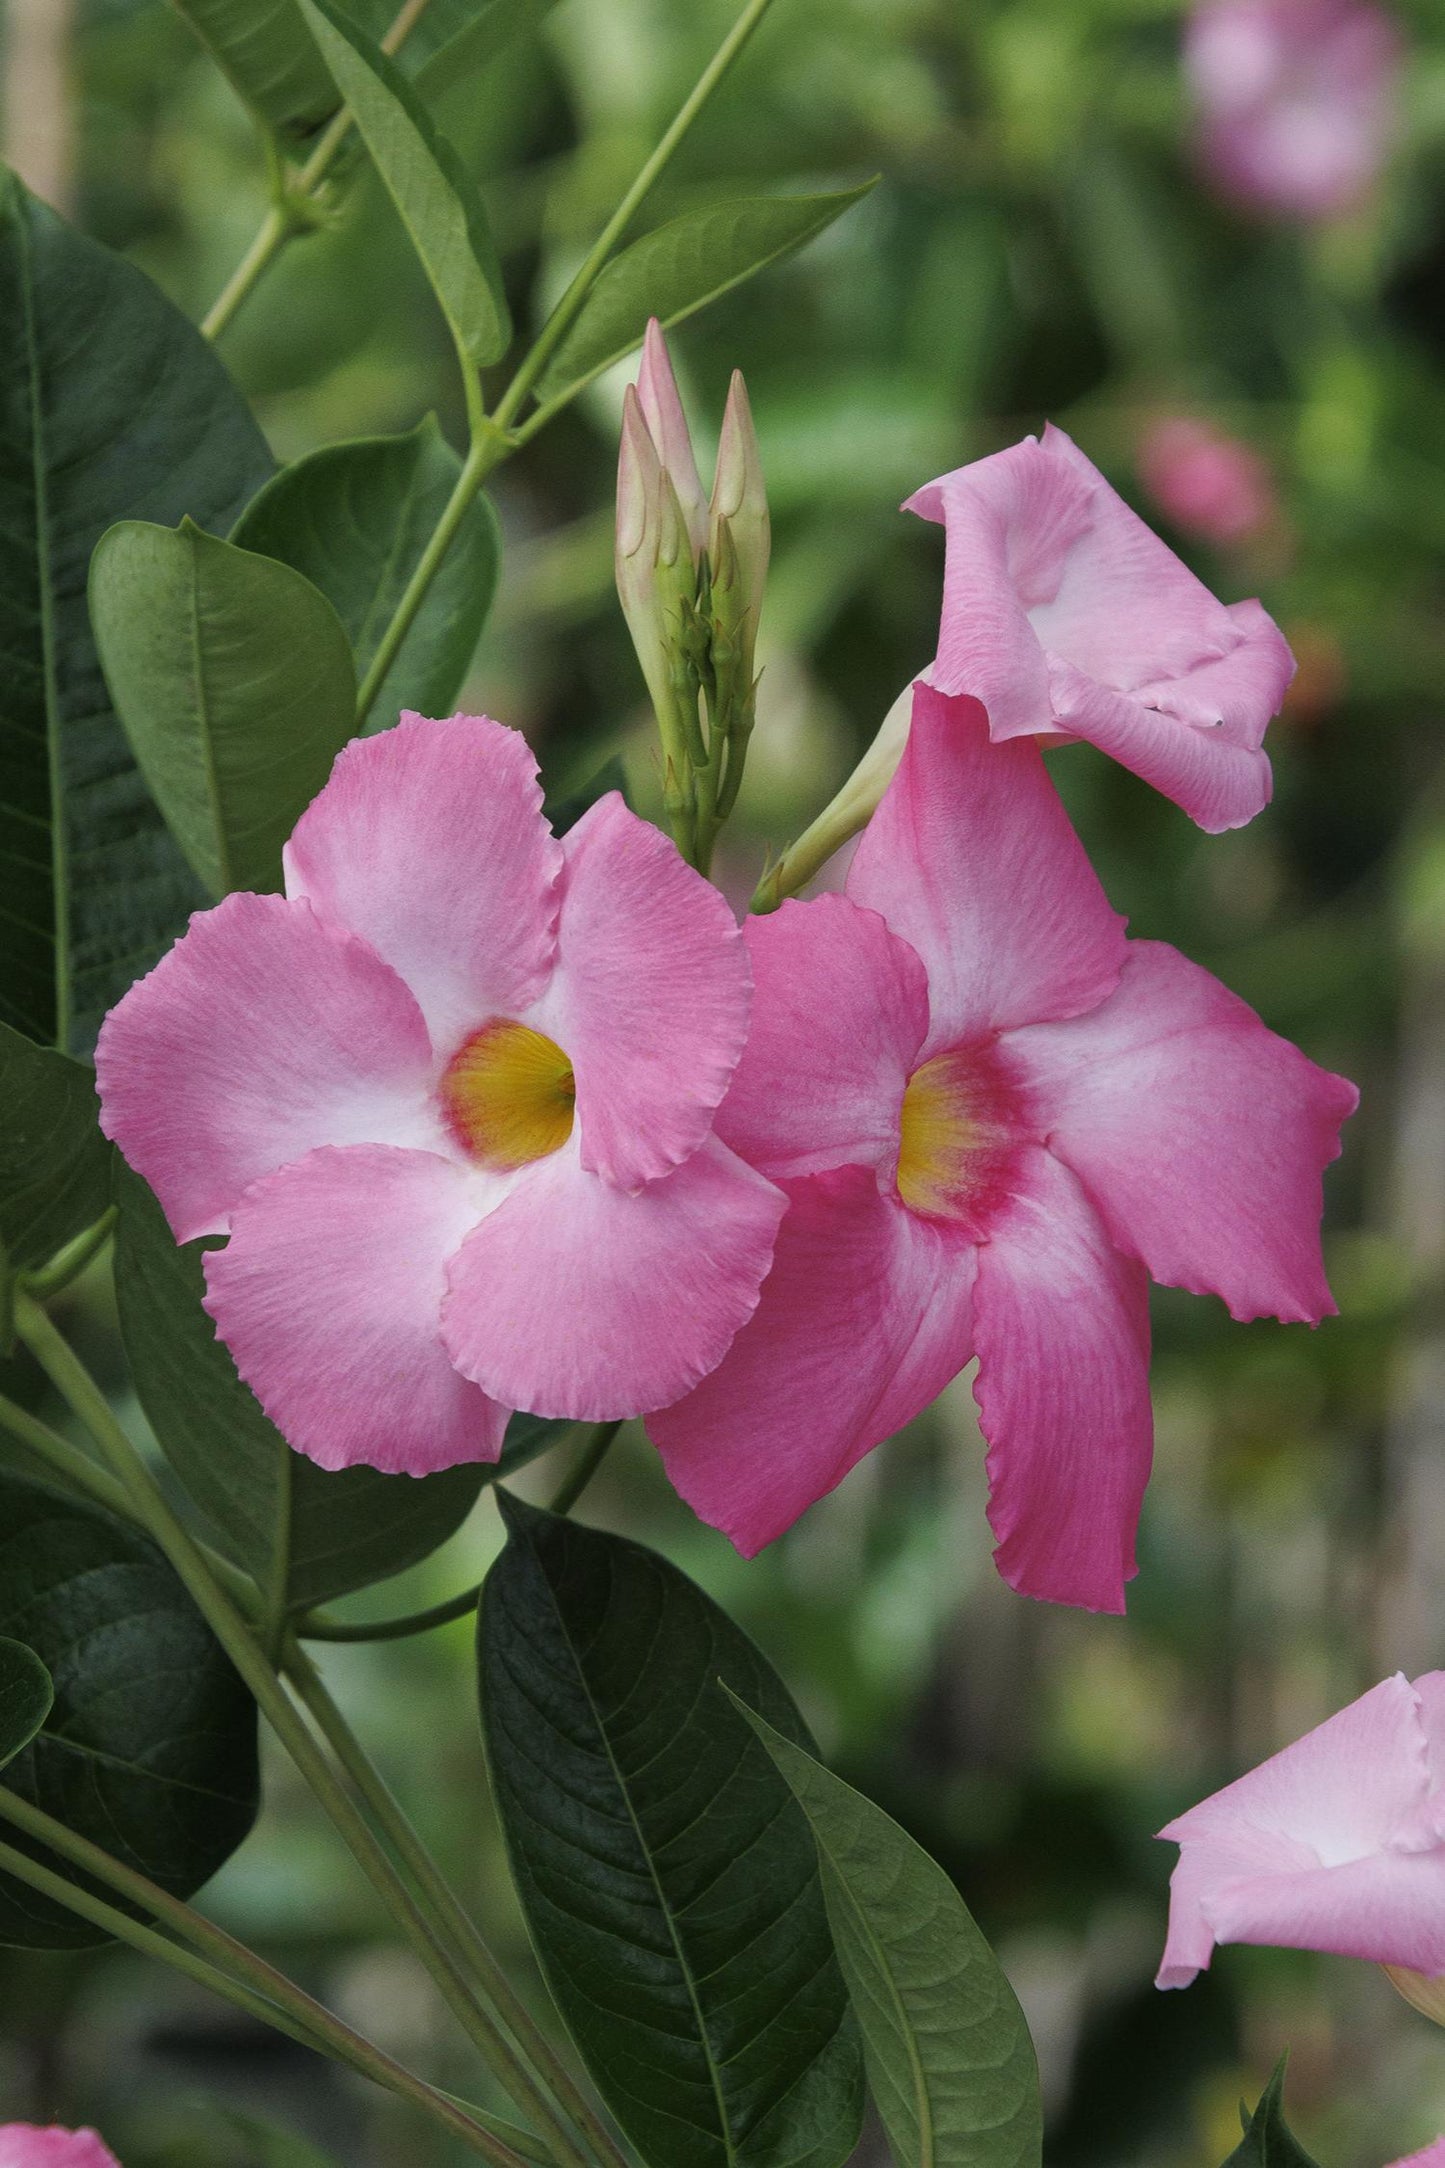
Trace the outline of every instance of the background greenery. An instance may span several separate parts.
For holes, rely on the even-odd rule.
[[[804,254],[726,298],[671,342],[706,443],[735,364],[749,379],[776,524],[758,724],[744,797],[717,871],[736,894],[837,783],[899,687],[932,653],[941,538],[895,508],[922,479],[1056,419],[1143,508],[1134,465],[1142,430],[1162,412],[1210,416],[1256,444],[1274,468],[1283,514],[1266,536],[1226,554],[1171,537],[1227,599],[1258,592],[1287,628],[1303,668],[1274,739],[1276,802],[1248,831],[1215,840],[1088,747],[1055,755],[1055,771],[1113,897],[1136,927],[1188,949],[1366,1096],[1331,1184],[1330,1270],[1343,1315],[1318,1331],[1232,1323],[1214,1301],[1157,1301],[1159,1453],[1129,1620],[1090,1619],[1013,1598],[990,1566],[979,1440],[965,1383],[751,1566],[673,1500],[644,1441],[627,1439],[589,1496],[586,1515],[664,1548],[752,1630],[794,1689],[834,1766],[890,1809],[948,1868],[1008,1965],[1035,2028],[1051,2115],[1050,2168],[1217,2168],[1283,2045],[1292,2044],[1291,2119],[1327,2168],[1374,2168],[1445,2130],[1445,2042],[1364,1966],[1234,1950],[1185,1996],[1153,1991],[1172,1850],[1149,1841],[1162,1821],[1396,1666],[1420,1671],[1445,1659],[1445,628],[1444,37],[1427,0],[1399,9],[1411,47],[1400,148],[1371,211],[1323,233],[1280,228],[1216,205],[1188,159],[1176,8],[1145,0],[781,0],[655,196],[649,224],[725,188],[844,186],[878,170],[879,189]],[[390,2105],[123,1955],[0,1956],[0,2113],[97,2121],[131,2168],[229,2160],[206,2095],[304,2132],[352,2168],[442,2168]],[[484,184],[519,322],[555,295],[728,23],[727,0],[564,0],[478,91],[444,92],[438,113]],[[72,216],[201,315],[264,212],[264,179],[243,109],[163,0],[88,0],[71,26],[69,103],[24,116]],[[621,751],[643,808],[656,798],[641,683],[611,591],[611,494],[622,371],[603,381],[496,477],[502,580],[463,703],[525,727],[560,787]],[[410,428],[432,407],[455,440],[463,425],[446,332],[379,188],[362,173],[324,232],[293,247],[222,341],[279,458],[340,437]],[[278,1760],[264,1822],[205,1901],[396,2051],[476,2089],[443,2016]],[[423,1640],[336,1652],[332,1681],[459,1881],[526,1964],[484,1793],[463,1623]],[[488,1502],[437,1559],[353,1608],[401,1610],[472,1580],[500,1541]],[[104,1375],[123,1375],[104,1269],[74,1293],[68,1323]]]

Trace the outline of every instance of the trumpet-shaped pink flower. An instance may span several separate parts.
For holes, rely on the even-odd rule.
[[[746,1036],[751,981],[743,938],[721,896],[682,862],[669,842],[610,792],[559,841],[543,820],[535,763],[521,735],[484,719],[405,717],[395,729],[347,747],[285,849],[286,896],[232,895],[206,913],[106,1019],[96,1054],[105,1129],[156,1192],[178,1240],[228,1232],[229,1244],[206,1255],[207,1305],[245,1380],[291,1443],[327,1468],[359,1462],[413,1473],[498,1455],[508,1410],[591,1419],[637,1414],[681,1395],[716,1363],[755,1304],[784,1200],[711,1133]]]
[[[1146,1279],[1223,1295],[1234,1315],[1316,1320],[1332,1307],[1320,1257],[1321,1170],[1338,1152],[1338,1125],[1357,1103],[1353,1086],[1318,1069],[1208,974],[1157,942],[1127,943],[1030,741],[991,746],[983,707],[919,685],[903,763],[859,845],[843,895],[790,904],[747,926],[755,973],[754,1028],[717,1128],[733,1148],[786,1190],[790,1204],[756,1314],[700,1388],[648,1422],[675,1486],[748,1555],[782,1532],[865,1454],[923,1409],[976,1353],[999,1570],[1021,1592],[1118,1611],[1151,1454]]]
[[[905,507],[945,526],[947,539],[942,620],[937,657],[926,675],[941,691],[982,701],[995,742],[1025,735],[1085,738],[1161,791],[1211,833],[1245,824],[1269,801],[1272,774],[1261,743],[1292,676],[1293,661],[1283,636],[1256,600],[1222,605],[1125,503],[1065,434],[1049,425],[1042,434],[956,470],[916,491]]]
[[[92,2129],[67,2130],[59,2126],[42,2127],[29,2124],[9,2123],[0,2126],[0,2168],[121,2168],[116,2158]]]
[[[1397,1673],[1251,1772],[1170,1823],[1160,1834],[1182,1847],[1172,1880],[1168,1940],[1157,1984],[1165,1988],[1186,1986],[1207,1966],[1216,1943],[1242,1942],[1335,1952],[1433,1976],[1445,1975],[1445,1672],[1432,1672],[1411,1683]]]

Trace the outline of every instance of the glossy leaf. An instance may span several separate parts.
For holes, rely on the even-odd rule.
[[[301,814],[326,781],[336,754],[354,733],[356,681],[346,634],[330,602],[292,568],[212,536],[185,519],[176,530],[130,520],[108,530],[96,548],[90,576],[91,619],[108,684],[142,772],[191,866],[213,898],[235,889],[269,890],[281,887],[281,848]]]
[[[1281,2058],[1253,2114],[1241,2105],[1241,2121],[1244,2126],[1244,2139],[1224,2164],[1224,2168],[1317,2168],[1317,2164],[1288,2129],[1284,2119],[1283,2090],[1286,2062]]]
[[[551,358],[535,389],[540,404],[584,384],[640,344],[649,318],[655,315],[666,329],[814,238],[876,185],[872,180],[857,188],[830,194],[735,199],[686,214],[646,235],[616,256],[599,276],[579,316]]]
[[[26,1644],[6,1638],[0,1640],[0,1769],[10,1762],[39,1732],[53,1706],[54,1687],[45,1663]]]
[[[763,1750],[714,1684],[720,1675],[795,1740],[808,1736],[786,1690],[754,1645],[703,1593],[657,1553],[534,1509],[501,1492],[509,1542],[484,1584],[479,1631],[481,1707],[493,1788],[530,1934],[557,2003],[609,2108],[651,2168],[838,2168],[855,2145],[861,2112],[861,2056],[830,1942],[817,1866],[806,1824]]]
[[[7,924],[7,966],[0,980],[0,1018],[38,1040],[88,1052],[105,1009],[165,950],[204,895],[146,790],[106,691],[87,618],[85,582],[91,551],[105,528],[132,515],[172,524],[187,513],[203,526],[228,528],[273,467],[251,415],[206,342],[139,271],[73,230],[0,172],[0,485],[0,914]]]
[[[461,1525],[479,1494],[486,1472],[473,1464],[418,1478],[359,1468],[330,1473],[291,1450],[242,1381],[202,1304],[204,1241],[178,1247],[148,1186],[117,1158],[115,1195],[120,1206],[114,1267],[121,1328],[138,1398],[171,1465],[232,1556],[259,1580],[272,1583],[278,1529],[288,1527],[287,1585],[291,1606],[301,1610],[386,1578],[429,1555]]]
[[[894,1821],[749,1708],[744,1714],[803,1810],[815,1839],[835,1946],[862,2034],[869,2084],[887,2130],[896,2168],[1039,2168],[1042,2148],[1042,2110],[1035,2054],[1021,2008],[993,1952],[943,1870]]]
[[[52,1049],[42,1048],[0,1023],[0,1176],[0,1232],[11,1267],[19,1272],[42,1264],[101,1217],[110,1203],[110,1147],[100,1132],[93,1075],[84,1065]]]
[[[295,568],[330,600],[351,644],[358,675],[364,674],[461,472],[461,462],[429,416],[413,433],[330,445],[283,469],[249,506],[232,534],[234,543]],[[501,536],[489,502],[475,497],[370,710],[378,728],[394,722],[403,707],[431,715],[448,715],[477,645],[497,583]]]
[[[496,251],[476,186],[401,70],[330,0],[296,0],[392,199],[462,350],[477,364],[492,361],[505,351],[510,337],[510,321]]]
[[[9,1764],[4,1780],[8,1787],[174,1894],[188,1897],[212,1875],[248,1833],[258,1802],[256,1711],[250,1696],[166,1560],[138,1530],[94,1506],[0,1471],[0,1634],[31,1647],[54,1681],[54,1705],[31,1743]],[[0,1943],[37,1948],[83,1947],[103,1939],[94,1927],[11,1878],[0,1874]],[[75,1873],[18,1831],[6,1830],[7,1839],[75,1880]]]

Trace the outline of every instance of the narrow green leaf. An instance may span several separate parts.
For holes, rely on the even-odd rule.
[[[172,0],[248,106],[265,125],[290,142],[298,143],[318,129],[340,103],[330,73],[293,0]]]
[[[189,1897],[246,1837],[259,1802],[255,1704],[168,1563],[140,1531],[91,1505],[5,1472],[0,1475],[0,1634],[31,1647],[54,1681],[54,1704],[37,1734],[8,1767],[4,1780],[11,1789],[177,1896]],[[0,1944],[37,1948],[83,1947],[104,1939],[95,1928],[11,1878],[0,1876]],[[78,1874],[28,1838],[8,1829],[6,1838],[74,1881]]]
[[[42,1264],[101,1217],[110,1203],[110,1147],[99,1131],[94,1079],[88,1068],[55,1050],[40,1047],[0,1023],[0,1105],[5,1111],[0,1133],[0,1232],[12,1270],[23,1271]]]
[[[612,260],[599,276],[579,316],[551,358],[535,389],[539,404],[585,384],[640,343],[649,317],[656,315],[665,328],[680,321],[816,236],[877,185],[872,179],[857,188],[830,194],[736,199],[688,213],[642,237]]]
[[[502,355],[510,339],[510,321],[496,250],[475,183],[400,69],[329,0],[297,0],[413,243],[462,350],[481,365]]]
[[[765,1755],[714,1685],[720,1674],[796,1739],[808,1736],[784,1686],[749,1639],[698,1589],[658,1554],[499,1495],[510,1540],[485,1583],[479,1621],[481,1711],[493,1786],[528,1927],[554,1996],[601,2093],[649,2168],[840,2168],[856,2142],[862,2106],[859,2046],[830,1943],[817,1866],[806,1824]]]
[[[48,1669],[34,1651],[25,1644],[7,1638],[0,1640],[0,1768],[7,1764],[30,1743],[42,1727],[53,1705],[54,1689]]]
[[[1244,2124],[1244,2139],[1224,2164],[1222,2168],[1317,2168],[1317,2164],[1288,2129],[1284,2119],[1283,2090],[1287,2058],[1282,2056],[1252,2116],[1241,2105],[1241,2119]]]
[[[329,445],[282,470],[247,508],[230,539],[245,549],[290,565],[331,602],[350,641],[358,676],[364,674],[452,492],[462,463],[430,416],[412,433]],[[378,728],[393,722],[404,707],[434,716],[449,713],[475,650],[494,594],[500,562],[500,532],[489,501],[479,496],[472,503],[371,709]]]
[[[439,41],[414,71],[417,90],[430,99],[470,75],[481,72],[517,36],[535,29],[557,0],[478,0],[458,0],[451,10],[430,9],[422,22]],[[452,18],[464,9],[471,19],[452,26]],[[411,47],[404,57],[410,62]]]
[[[233,1557],[260,1580],[270,1581],[277,1533],[289,1497],[289,1594],[293,1608],[307,1608],[384,1579],[427,1556],[462,1525],[490,1471],[464,1465],[417,1479],[359,1467],[330,1474],[291,1450],[240,1378],[201,1301],[204,1290],[202,1257],[212,1240],[178,1246],[148,1187],[117,1157],[114,1192],[121,1211],[116,1236],[116,1288],[122,1333],[138,1398],[168,1460]]]
[[[0,1019],[38,1040],[88,1052],[104,1011],[156,960],[205,897],[145,788],[107,694],[86,613],[85,576],[94,544],[109,525],[135,514],[171,524],[187,513],[203,526],[228,528],[273,467],[250,413],[206,342],[139,271],[68,227],[0,170],[0,472],[0,773],[0,915],[6,923],[6,969],[0,981]]]
[[[1035,2052],[1016,1998],[992,1951],[943,1870],[890,1818],[733,1696],[804,1811],[816,1842],[834,1943],[859,2023],[870,2085],[899,2168],[1038,2168],[1042,2149],[1042,2111]]]
[[[301,814],[326,781],[336,754],[354,733],[356,680],[346,633],[327,598],[292,568],[207,534],[186,519],[174,530],[130,520],[109,529],[96,547],[90,575],[90,616],[107,681],[140,768],[191,866],[214,898],[236,889],[269,890],[281,887],[281,848]]]

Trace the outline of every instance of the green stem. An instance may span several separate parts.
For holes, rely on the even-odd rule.
[[[430,1631],[475,1611],[482,1590],[479,1583],[440,1603],[408,1615],[372,1622],[349,1622],[336,1619],[321,1611],[307,1612],[294,1621],[293,1629],[300,1639],[342,1643],[355,1643],[399,1639]]]
[[[214,341],[228,326],[273,260],[291,237],[295,229],[294,216],[285,206],[272,204],[251,243],[217,298],[201,321],[199,329],[204,337]]]
[[[123,1518],[133,1521],[136,1517],[129,1491],[87,1454],[6,1396],[0,1396],[0,1426],[74,1487]]]
[[[118,1217],[118,1209],[113,1205],[108,1207],[98,1220],[64,1247],[45,1265],[19,1274],[20,1283],[39,1300],[47,1300],[73,1283],[104,1248],[110,1238]]]
[[[567,1515],[579,1500],[602,1463],[614,1440],[623,1426],[621,1420],[597,1425],[576,1467],[560,1486],[550,1505],[549,1511],[561,1516]]]

